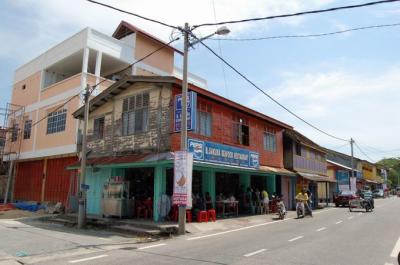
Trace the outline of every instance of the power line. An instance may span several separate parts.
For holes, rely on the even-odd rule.
[[[226,97],[229,97],[228,90],[227,80],[226,75],[224,64],[221,60],[221,65],[223,77],[224,82],[225,90]],[[217,22],[216,10],[215,6],[215,2],[216,1],[212,0],[212,4],[214,17],[215,22]],[[221,43],[218,39],[218,46],[220,55],[223,56],[221,44]],[[216,25],[216,30],[218,30],[217,26]]]
[[[324,9],[315,10],[299,12],[295,13],[285,14],[270,16],[263,17],[253,18],[239,20],[235,20],[213,23],[205,23],[193,26],[193,30],[195,28],[206,26],[215,26],[228,24],[232,24],[248,22],[265,20],[269,20],[278,18],[282,18],[298,16],[321,13],[331,12],[341,10],[358,8],[363,7],[376,5],[400,1],[400,0],[383,0],[381,1],[377,1],[354,5],[342,6]]]
[[[95,4],[112,9],[122,13],[128,14],[145,20],[159,24],[170,28],[177,29],[178,29],[178,27],[162,22],[161,21],[146,17],[143,16],[135,13],[124,10],[121,9],[110,5],[99,2],[92,0],[85,0],[91,3]]]
[[[266,96],[278,105],[298,119],[318,131],[330,137],[341,141],[345,141],[347,142],[350,141],[333,135],[327,132],[326,132],[307,121],[289,109],[273,97],[267,93],[258,86],[252,81],[223,58],[220,56],[212,49],[208,46],[201,40],[195,36],[192,32],[189,32],[193,37],[207,49],[223,62],[230,68],[249,83],[263,94]]]
[[[372,162],[375,163],[376,161],[367,155],[360,147],[357,143],[357,142],[354,141],[354,143],[358,150],[368,159]]]
[[[290,35],[269,36],[254,38],[210,38],[211,40],[226,41],[256,41],[265,40],[276,39],[297,38],[319,37],[321,37],[333,35],[345,33],[355,31],[357,31],[369,29],[380,28],[391,27],[400,26],[400,23],[394,23],[392,24],[385,24],[368,26],[352,28],[344,30],[337,31],[325,33],[310,34]]]

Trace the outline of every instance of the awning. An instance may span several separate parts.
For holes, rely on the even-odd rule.
[[[329,163],[333,164],[342,168],[349,170],[351,170],[351,167],[349,167],[345,165],[335,162],[331,160],[327,160],[329,159],[325,160]],[[360,171],[354,168],[353,171],[357,172],[361,172]]]
[[[327,176],[315,174],[308,173],[302,172],[297,171],[298,174],[304,178],[312,181],[319,182],[331,182],[333,183],[338,181],[331,179]]]
[[[173,153],[167,152],[168,153],[152,154],[142,154],[119,156],[100,157],[94,158],[89,158],[87,161],[87,166],[90,167],[96,166],[119,165],[137,163],[149,164],[157,162],[169,160],[173,161]],[[68,169],[76,169],[80,167],[80,162],[71,165],[66,168]]]
[[[284,168],[278,168],[266,166],[261,166],[259,167],[260,171],[265,171],[269,173],[272,173],[280,175],[289,176],[296,176],[296,173],[295,173]]]

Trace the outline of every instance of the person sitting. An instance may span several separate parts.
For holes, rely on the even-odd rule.
[[[236,209],[236,201],[237,203],[236,199],[233,194],[230,194],[230,195],[227,200],[232,203],[229,203],[229,210],[230,212],[234,212]]]
[[[206,192],[205,195],[205,201],[206,209],[208,210],[213,208],[212,198],[211,197],[209,192]]]
[[[302,211],[304,215],[305,212],[305,204],[306,204],[308,200],[308,196],[306,192],[306,189],[303,188],[296,196],[296,202],[297,200],[296,209],[300,208]]]
[[[369,201],[370,204],[372,209],[374,209],[374,202],[373,195],[369,187],[367,186],[366,186],[363,191],[361,197],[365,200]]]

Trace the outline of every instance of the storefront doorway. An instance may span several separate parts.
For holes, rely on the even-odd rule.
[[[126,168],[125,171],[125,180],[129,182],[129,198],[135,197],[135,201],[144,200],[150,198],[152,199],[154,195],[154,168]]]
[[[232,195],[236,198],[240,197],[239,196],[240,191],[239,180],[239,175],[237,174],[221,172],[216,172],[216,194],[217,196],[222,194],[222,196],[226,198]]]

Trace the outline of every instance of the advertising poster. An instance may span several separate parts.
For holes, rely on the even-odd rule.
[[[189,90],[187,97],[187,130],[195,130],[196,128],[196,118],[197,100],[197,96],[196,92],[190,91]],[[182,115],[182,94],[180,94],[175,96],[174,117],[174,131],[177,132],[181,131]]]
[[[192,192],[192,178],[193,158],[193,154],[185,151],[176,151],[174,159],[174,180],[173,201],[173,205],[184,206],[188,208],[192,208],[192,200],[191,196]]]

